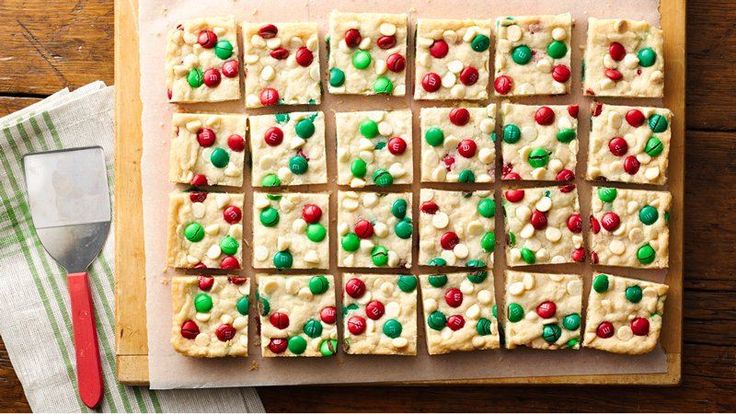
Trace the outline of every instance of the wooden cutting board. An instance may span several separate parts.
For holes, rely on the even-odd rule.
[[[140,162],[142,148],[141,135],[141,104],[139,96],[139,68],[137,14],[138,0],[115,0],[115,76],[116,94],[115,227],[116,249],[116,347],[117,377],[120,382],[130,384],[148,384],[148,357],[146,323],[145,257],[143,239],[143,218]],[[669,290],[667,302],[667,315],[661,341],[667,355],[667,372],[659,374],[629,375],[587,375],[540,377],[493,378],[477,380],[438,381],[437,383],[510,384],[637,384],[670,385],[679,383],[681,376],[683,266],[683,214],[675,214],[670,222],[671,233]],[[665,33],[666,79],[664,104],[674,112],[670,158],[670,190],[673,195],[673,211],[684,212],[685,88],[686,0],[665,0],[661,8],[661,25]]]

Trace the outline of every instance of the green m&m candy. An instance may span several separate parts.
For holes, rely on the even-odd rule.
[[[289,168],[292,173],[297,175],[301,175],[307,172],[308,168],[308,161],[303,157],[298,155],[290,158],[289,163]]]
[[[492,310],[492,316],[497,319],[497,304],[494,304],[492,307],[491,312]]]
[[[642,223],[646,225],[650,225],[655,223],[658,219],[658,212],[656,208],[650,205],[646,205],[640,209],[639,214],[639,218]]]
[[[226,167],[229,162],[229,155],[225,149],[217,147],[213,150],[210,155],[210,160],[213,165],[218,168],[222,168]]]
[[[291,268],[293,264],[293,257],[291,253],[287,250],[285,251],[280,251],[275,254],[273,258],[273,263],[276,268],[280,270],[283,269]]]
[[[341,69],[337,68],[331,68],[329,72],[329,85],[335,87],[339,87],[343,85],[345,81],[345,73]]]
[[[512,53],[512,59],[516,64],[523,65],[527,64],[532,58],[532,51],[528,46],[524,45],[520,45],[513,48]]]
[[[507,244],[510,246],[515,246],[516,238],[515,234],[513,232],[509,232],[507,236]]]
[[[641,301],[642,297],[642,289],[638,285],[634,285],[627,288],[626,288],[625,292],[625,296],[628,301],[632,303],[638,303]]]
[[[516,143],[520,140],[521,136],[521,130],[517,125],[513,124],[506,124],[503,129],[503,140],[505,143],[512,144]]]
[[[337,339],[326,339],[321,342],[319,347],[321,355],[325,357],[334,356],[337,351]]]
[[[234,238],[229,235],[225,237],[220,241],[220,248],[223,253],[227,255],[234,255],[237,251],[239,247],[239,242]]]
[[[528,264],[534,264],[536,261],[536,256],[535,252],[525,247],[521,249],[521,257],[524,262]]]
[[[492,218],[495,216],[495,212],[496,208],[494,200],[491,198],[484,198],[478,202],[477,207],[477,212],[482,216],[486,218]]]
[[[371,252],[371,260],[375,266],[385,266],[388,262],[388,250],[383,246],[378,245],[373,248]]]
[[[517,322],[521,320],[524,316],[524,310],[522,306],[516,303],[512,303],[508,305],[507,312],[507,317],[510,322]]]
[[[431,146],[436,147],[442,145],[444,141],[444,133],[440,128],[436,127],[430,127],[425,133],[425,139],[427,143]]]
[[[562,332],[558,324],[551,323],[549,324],[545,324],[543,328],[542,335],[543,339],[548,343],[552,344],[556,342],[560,337]]]
[[[563,57],[567,54],[567,47],[564,42],[555,40],[548,44],[547,49],[547,54],[554,59],[559,59]]]
[[[243,295],[236,303],[236,308],[238,312],[242,315],[247,316],[249,312],[249,299],[247,295]]]
[[[213,305],[213,301],[209,294],[204,293],[200,293],[195,296],[194,300],[194,304],[195,308],[198,313],[204,313],[208,312],[212,309]]]
[[[649,117],[648,123],[651,130],[656,133],[660,133],[666,131],[668,127],[668,122],[665,116],[658,114],[654,114]]]
[[[406,215],[408,206],[408,202],[403,198],[399,198],[393,202],[391,209],[392,215],[399,219],[403,219]]]
[[[295,336],[288,339],[288,350],[294,354],[298,355],[304,353],[307,347],[307,340],[300,336]]]
[[[481,34],[476,34],[471,42],[471,47],[474,51],[479,52],[484,52],[489,48],[490,44],[490,39],[488,36]]]
[[[472,171],[468,169],[464,169],[459,173],[458,178],[458,182],[461,183],[474,183],[475,181],[475,176],[473,172]]]
[[[478,284],[476,283],[481,283],[486,280],[488,276],[488,272],[486,271],[478,271],[474,272],[471,272],[466,275],[467,279],[473,283]]]
[[[318,338],[322,333],[323,328],[321,322],[314,319],[310,319],[303,325],[303,330],[306,335],[312,338]]]
[[[358,50],[353,54],[352,59],[352,63],[355,68],[362,70],[367,68],[371,64],[372,58],[369,52],[362,50]]]
[[[264,209],[260,211],[259,217],[261,224],[267,227],[273,227],[277,225],[280,219],[278,211],[274,208],[269,206]]]
[[[265,176],[264,176],[261,183],[263,187],[277,187],[281,185],[281,181],[279,178],[276,174],[269,174]]]
[[[578,345],[579,341],[579,337],[574,337],[576,338],[572,338],[567,341],[566,346],[569,348],[574,348]]]
[[[397,236],[402,239],[408,239],[411,237],[413,230],[413,226],[409,218],[405,218],[405,219],[398,221],[394,227],[394,231]]]
[[[192,68],[188,73],[187,78],[187,82],[192,88],[196,88],[201,86],[204,82],[203,74],[200,68]]]
[[[484,234],[481,240],[481,246],[484,251],[488,252],[492,252],[495,248],[495,234],[493,231],[489,231]]]
[[[563,128],[557,132],[556,137],[557,140],[562,143],[568,143],[575,139],[576,137],[576,133],[574,129],[570,128]]]
[[[360,134],[366,138],[371,139],[375,137],[379,134],[378,124],[374,121],[370,119],[366,119],[361,122],[359,126],[359,130]]]
[[[393,184],[393,176],[387,170],[383,169],[378,169],[373,172],[372,178],[375,184],[381,187],[389,186],[389,185]]]
[[[648,243],[641,246],[637,251],[637,258],[641,264],[650,264],[654,261],[656,257],[656,253],[653,247]]]
[[[257,291],[256,294],[256,299],[260,302],[261,314],[263,316],[267,316],[270,312],[270,303],[267,298],[260,297],[260,296]]]
[[[609,287],[609,280],[607,275],[603,274],[599,274],[594,278],[593,283],[592,285],[594,290],[599,293],[603,293],[607,291]]]
[[[357,251],[360,245],[360,240],[358,236],[354,233],[351,232],[344,235],[341,240],[341,244],[342,248],[346,251],[351,252]]]
[[[542,148],[535,148],[529,153],[528,158],[528,162],[533,168],[537,168],[544,167],[549,163],[549,157],[550,153],[546,149]]]
[[[428,263],[429,266],[436,266],[434,267],[446,266],[447,264],[446,260],[440,257],[434,257],[436,258],[432,258]]]
[[[314,295],[322,294],[326,292],[329,288],[329,281],[325,275],[317,275],[310,278],[309,285],[310,292]]]
[[[318,223],[308,224],[307,231],[307,236],[309,240],[316,243],[324,240],[326,236],[326,229],[322,224]]]
[[[390,319],[384,323],[383,329],[383,333],[390,338],[396,338],[400,336],[402,332],[403,328],[400,322],[395,319]]]
[[[290,115],[287,113],[278,113],[275,115],[275,119],[278,124],[286,124],[290,119]]]
[[[604,187],[602,187],[598,189],[597,193],[600,200],[605,203],[609,203],[614,201],[616,199],[617,195],[617,190],[614,188]]]
[[[428,326],[432,329],[439,331],[443,329],[446,325],[446,317],[442,312],[438,311],[434,311],[428,316],[427,321]]]
[[[663,152],[664,146],[662,142],[658,137],[652,136],[647,141],[645,145],[644,151],[651,157],[655,157],[659,155]]]
[[[647,48],[640,49],[637,53],[637,58],[638,56],[640,66],[644,67],[648,67],[652,66],[656,62],[657,56],[656,52],[651,48],[647,47]]]
[[[479,259],[471,259],[466,262],[466,266],[468,267],[475,268],[485,268],[486,264],[483,260]]]
[[[397,280],[397,284],[402,291],[408,293],[412,292],[416,289],[417,285],[417,278],[412,275],[400,275]]]
[[[480,318],[476,324],[476,331],[479,335],[483,336],[488,335],[491,333],[491,321],[488,319],[484,318]]]
[[[434,274],[436,275],[431,275],[427,278],[431,286],[438,288],[443,287],[448,281],[448,277],[444,274]]]
[[[567,330],[575,330],[579,328],[580,326],[581,320],[581,316],[577,313],[571,313],[573,314],[566,315],[563,319],[563,327]]]
[[[367,165],[365,161],[360,158],[357,158],[352,161],[351,166],[351,172],[353,176],[359,178],[363,178],[367,171]]]
[[[394,86],[390,79],[385,76],[380,76],[373,82],[373,89],[376,94],[392,94]]]
[[[219,40],[215,46],[215,53],[217,57],[223,60],[230,58],[233,53],[233,45],[227,40]]]
[[[315,132],[315,126],[313,121],[309,118],[305,118],[297,122],[295,126],[295,131],[297,135],[301,138],[306,139],[312,137]]]
[[[186,226],[184,233],[186,239],[191,242],[198,242],[203,239],[205,234],[204,229],[199,223],[193,222]]]

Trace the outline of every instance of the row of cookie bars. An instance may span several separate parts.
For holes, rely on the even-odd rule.
[[[328,92],[335,94],[383,94],[401,96],[406,94],[408,14],[352,13],[333,11],[330,16],[327,39],[328,63]],[[318,104],[322,96],[318,27],[316,23],[289,23],[269,24],[244,22],[242,26],[245,104],[249,108],[275,105]],[[508,96],[565,94],[569,92],[571,77],[571,41],[573,20],[569,13],[557,15],[503,17],[496,20],[496,39],[494,89],[497,95]],[[419,18],[416,25],[415,78],[414,99],[442,100],[453,99],[480,100],[488,98],[489,68],[492,23],[490,19],[445,20]],[[643,21],[590,18],[584,62],[583,87],[585,95],[644,97],[661,97],[663,93],[664,68],[662,31]],[[210,102],[240,99],[240,61],[238,47],[238,28],[233,17],[211,17],[184,21],[169,33],[166,57],[166,75],[169,98],[173,103]]]
[[[172,182],[202,186],[209,185],[242,186],[247,140],[252,161],[252,185],[267,187],[326,183],[325,117],[322,111],[256,115],[175,113],[173,117],[173,138],[170,148],[169,177]],[[666,183],[671,131],[672,112],[663,108],[618,106],[595,102],[592,106],[587,172],[587,179],[650,184]],[[502,103],[500,109],[502,164],[502,179],[509,180],[571,181],[575,176],[578,148],[578,107],[574,105],[529,105]],[[413,182],[412,131],[412,113],[408,110],[381,111],[336,112],[337,184],[358,188],[368,185],[388,187],[394,184],[407,184]],[[421,129],[421,182],[493,182],[495,174],[496,104],[483,107],[422,108],[419,114]]]
[[[522,346],[538,349],[578,349],[582,346],[616,353],[639,354],[651,351],[656,345],[661,329],[664,304],[668,287],[661,284],[599,273],[594,278],[588,300],[584,334],[582,327],[583,282],[581,276],[574,274],[551,274],[505,271],[505,314],[502,331],[495,297],[493,275],[482,269],[472,272],[424,275],[418,277],[411,275],[343,274],[339,293],[342,297],[343,350],[350,354],[417,355],[417,331],[418,291],[421,286],[424,330],[428,352],[432,355],[460,351],[468,351],[500,348],[504,342],[507,350]],[[335,279],[330,275],[275,275],[257,274],[256,302],[260,318],[259,330],[261,354],[265,357],[290,356],[331,356],[338,352],[338,310],[335,295]],[[251,310],[249,278],[237,276],[178,276],[172,280],[173,313],[172,344],[179,353],[195,357],[248,356],[248,315]]]
[[[337,191],[337,207],[338,267],[409,268],[412,263],[412,240],[417,235],[412,218],[413,209],[418,208],[419,264],[425,266],[450,266],[480,268],[493,265],[493,255],[496,245],[495,217],[496,207],[492,191],[463,192],[422,188],[417,208],[412,201],[412,193],[386,193]],[[589,223],[590,261],[595,264],[640,268],[668,268],[669,224],[671,197],[670,192],[593,187]],[[558,187],[502,189],[506,239],[506,263],[511,266],[556,263],[584,262],[586,258],[583,235],[583,224],[575,184],[566,184]],[[329,193],[273,193],[255,192],[252,210],[253,267],[257,269],[326,269],[330,268]],[[170,195],[168,250],[168,265],[177,268],[201,268],[241,269],[243,235],[242,226],[243,194],[175,192]]]

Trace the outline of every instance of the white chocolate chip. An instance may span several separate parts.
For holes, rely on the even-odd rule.
[[[432,216],[432,224],[435,228],[440,229],[444,229],[449,223],[449,218],[447,214],[443,212],[438,212]]]
[[[390,23],[381,23],[379,27],[379,31],[382,35],[387,36],[392,36],[397,33],[396,32],[397,29],[395,25]]]
[[[517,25],[511,25],[506,28],[507,39],[513,42],[519,41],[522,37],[522,32],[521,28]]]

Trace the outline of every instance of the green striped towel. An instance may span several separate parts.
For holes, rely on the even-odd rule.
[[[0,333],[32,409],[38,412],[70,412],[89,411],[78,398],[69,303],[64,270],[47,255],[34,232],[25,193],[21,159],[26,153],[99,144],[105,149],[109,186],[114,187],[113,89],[98,81],[72,91],[65,89],[30,107],[0,119],[0,298]],[[129,387],[118,383],[115,378],[114,323],[114,239],[112,230],[100,257],[88,268],[94,302],[105,386],[104,400],[100,409],[107,412],[178,412],[187,411],[202,412],[215,411],[260,412],[265,411],[254,388],[197,390],[152,391],[142,387]]]

